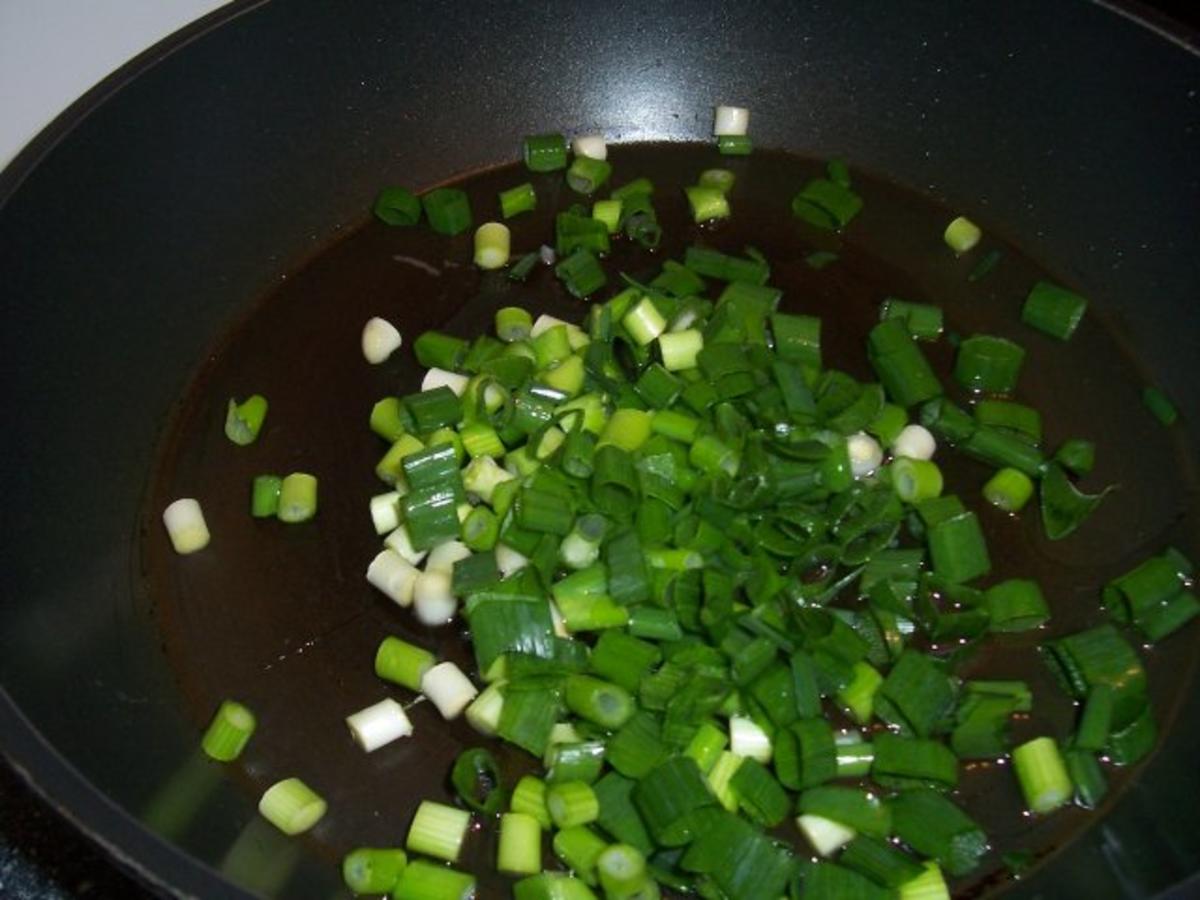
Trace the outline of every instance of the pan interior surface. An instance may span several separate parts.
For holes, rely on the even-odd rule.
[[[0,176],[0,271],[4,271],[3,409],[12,428],[0,468],[5,602],[0,608],[0,736],[5,754],[54,802],[149,882],[185,896],[223,896],[231,880],[267,892],[283,869],[295,896],[330,896],[338,881],[326,855],[285,840],[254,819],[251,788],[267,771],[215,780],[194,753],[205,693],[179,685],[156,618],[153,576],[138,549],[158,524],[141,518],[164,429],[187,412],[179,402],[219,336],[304,260],[358,222],[380,184],[402,182],[419,189],[511,159],[523,135],[553,128],[623,140],[704,140],[714,102],[751,105],[756,143],[819,158],[842,157],[857,171],[882,173],[970,216],[1089,295],[1152,381],[1169,391],[1185,414],[1179,429],[1194,441],[1200,386],[1195,374],[1200,206],[1200,62],[1192,51],[1094,3],[1017,3],[949,15],[942,7],[771,3],[698,9],[613,2],[599,21],[572,8],[534,16],[523,5],[357,3],[349,8],[302,2],[231,10],[229,19],[76,111]],[[1108,816],[1015,892],[1086,896],[1151,894],[1200,868],[1200,830],[1180,796],[1196,796],[1200,703],[1191,693],[1163,747]],[[364,527],[350,490],[322,511]],[[345,476],[369,483],[369,441]],[[356,626],[332,615],[320,625],[349,636]],[[355,570],[345,572],[361,603],[371,602]],[[1180,478],[1181,498],[1194,504],[1194,488]],[[714,34],[738,36],[733,54]]]

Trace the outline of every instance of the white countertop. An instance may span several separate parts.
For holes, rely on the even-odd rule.
[[[7,165],[22,147],[77,98],[126,61],[178,29],[224,4],[225,0],[0,0],[0,169]]]

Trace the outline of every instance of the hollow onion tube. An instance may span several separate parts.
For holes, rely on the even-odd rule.
[[[369,583],[403,608],[412,605],[415,584],[421,572],[393,549],[385,549],[375,556],[367,570],[366,576]]]
[[[408,688],[415,691],[421,690],[422,678],[435,664],[435,657],[431,652],[393,636],[388,636],[382,640],[375,655],[374,668],[376,675],[382,679]]]
[[[1013,768],[1019,783],[1028,809],[1035,814],[1046,814],[1068,803],[1073,795],[1073,787],[1062,756],[1054,739],[1049,737],[1039,737],[1017,747],[1012,751]]]
[[[561,829],[586,824],[595,821],[599,814],[599,802],[591,786],[581,781],[567,781],[550,785],[546,790],[545,802],[547,810],[556,827]]]
[[[974,248],[981,238],[982,233],[977,225],[964,216],[959,216],[950,222],[945,229],[943,236],[945,243],[957,254],[962,254]]]
[[[501,268],[509,261],[511,234],[507,226],[498,222],[486,222],[478,227],[474,236],[474,264],[485,271]]]
[[[476,878],[472,875],[422,860],[413,860],[404,868],[391,894],[392,900],[473,900],[476,895]]]
[[[213,759],[224,762],[232,761],[239,756],[252,736],[256,727],[256,719],[253,713],[242,704],[232,700],[225,700],[220,705],[203,737],[201,745],[204,753]]]
[[[531,875],[539,873],[542,868],[541,828],[536,818],[527,814],[510,812],[501,815],[497,855],[497,869],[507,874],[520,875]]]
[[[413,583],[413,608],[417,618],[423,624],[429,626],[443,625],[452,621],[459,603],[452,590],[452,578],[449,572],[441,570],[427,570],[418,574]]]
[[[262,395],[254,394],[240,404],[232,397],[228,403],[225,424],[225,434],[231,442],[244,447],[252,443],[257,439],[268,410],[268,401]]]
[[[210,540],[210,533],[206,524],[199,501],[193,498],[181,498],[168,505],[162,515],[163,521],[174,550],[181,555],[187,555],[198,551],[207,546]]]
[[[280,521],[287,523],[300,523],[310,520],[316,515],[318,480],[310,474],[302,472],[296,472],[283,477],[281,484],[277,516]]]
[[[346,723],[354,739],[364,751],[369,753],[402,737],[410,736],[413,732],[413,727],[403,708],[393,699],[387,698],[346,717]]]
[[[266,790],[260,800],[258,807],[260,814],[286,835],[294,836],[310,829],[322,818],[327,810],[327,803],[298,778],[293,777],[277,782]]]
[[[448,720],[456,718],[477,695],[478,691],[457,665],[452,662],[444,662],[433,666],[421,676],[421,691],[437,708],[444,718]]]
[[[421,853],[453,863],[459,858],[464,840],[470,826],[471,817],[469,812],[431,801],[421,801],[410,826],[406,840],[406,849],[412,852]]]
[[[607,160],[607,148],[604,136],[597,134],[589,134],[587,135],[579,135],[572,139],[571,146],[573,154],[597,160]]]
[[[342,869],[343,879],[347,887],[355,894],[375,894],[390,893],[395,886],[407,864],[407,854],[400,848],[367,848],[354,849],[343,858]]]
[[[747,108],[729,105],[718,105],[714,112],[714,124],[713,135],[718,136],[740,136],[747,135],[750,113]]]

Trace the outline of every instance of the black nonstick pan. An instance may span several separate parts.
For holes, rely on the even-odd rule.
[[[240,663],[214,647],[209,668],[179,651],[184,582],[158,578],[155,471],[171,428],[197,413],[179,402],[256,300],[360,223],[381,183],[423,187],[514,159],[522,136],[552,128],[571,133],[601,131],[613,142],[706,140],[715,102],[740,101],[753,108],[755,145],[844,160],[963,211],[1086,291],[1145,371],[1183,410],[1176,438],[1194,448],[1200,402],[1200,58],[1190,37],[1145,20],[1136,8],[1087,2],[654,4],[297,2],[226,8],[141,58],[65,114],[0,175],[3,411],[0,644],[0,747],[15,769],[137,878],[164,895],[332,897],[341,889],[335,858],[319,837],[289,841],[258,820],[253,805],[280,761],[252,755],[235,771],[216,769],[196,754],[215,673]],[[1181,884],[1199,870],[1200,701],[1192,691],[1176,712],[1161,747],[1104,815],[1008,891],[1015,897],[1147,897]],[[354,646],[374,635],[353,610],[370,600],[353,542],[327,533],[325,542],[302,548],[346,566],[344,607],[300,603],[281,635],[280,690],[303,700],[305,684],[331,680],[355,691]],[[380,774],[420,791],[437,789],[452,753],[471,736],[465,728],[440,731]],[[1197,555],[1194,453],[1179,476],[1178,528]],[[407,335],[450,319],[457,311],[426,304],[395,320]],[[373,451],[350,442],[346,463],[369,474]],[[314,635],[342,649],[305,653]],[[299,730],[294,753],[320,736]],[[1195,630],[1172,638],[1195,646]]]

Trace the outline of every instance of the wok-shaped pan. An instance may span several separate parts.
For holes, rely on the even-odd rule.
[[[337,893],[337,868],[310,843],[286,841],[255,820],[255,770],[227,778],[196,760],[197,714],[183,700],[160,639],[155,597],[141,568],[148,527],[141,506],[165,422],[209,347],[248,305],[306,257],[358,222],[379,184],[399,181],[417,188],[512,158],[522,135],[554,127],[569,132],[602,131],[616,141],[705,139],[713,103],[733,99],[753,107],[756,144],[842,158],[962,208],[1083,286],[1186,415],[1180,427],[1195,442],[1200,320],[1200,59],[1185,38],[1140,19],[1128,8],[1086,2],[755,4],[364,3],[299,2],[234,6],[154,50],[73,108],[0,175],[0,269],[4,306],[2,365],[6,437],[0,470],[4,601],[0,608],[0,745],[15,767],[86,832],[157,890],[189,896],[236,896],[243,890],[322,899]],[[1013,896],[1148,897],[1199,870],[1200,700],[1191,695],[1156,757],[1110,812],[1013,891]],[[441,757],[428,763],[432,781],[446,766]]]

